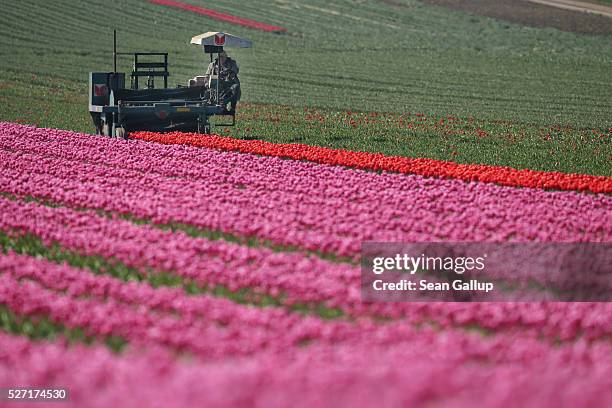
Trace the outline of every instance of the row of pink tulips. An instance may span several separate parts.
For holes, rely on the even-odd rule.
[[[360,272],[357,266],[334,263],[298,253],[280,253],[264,248],[251,248],[232,243],[190,237],[181,232],[163,231],[147,225],[137,225],[121,219],[110,219],[90,211],[77,211],[66,208],[52,208],[34,202],[27,203],[0,198],[0,229],[21,234],[28,233],[39,237],[48,245],[56,243],[69,250],[74,250],[85,255],[97,255],[118,260],[128,266],[140,269],[143,273],[147,270],[168,271],[203,286],[223,285],[233,290],[246,288],[261,293],[275,295],[286,295],[285,303],[323,303],[330,307],[339,308],[355,317],[370,315],[407,318],[414,323],[433,320],[446,326],[473,325],[492,330],[527,330],[535,334],[569,339],[584,335],[590,339],[605,338],[612,334],[612,321],[606,318],[612,311],[609,303],[497,303],[493,304],[381,303],[363,303],[359,294]]]
[[[223,285],[234,291],[245,288],[273,295],[286,294],[286,303],[328,301],[330,306],[347,306],[351,309],[360,302],[359,285],[359,271],[355,266],[325,261],[315,256],[292,252],[276,252],[265,247],[253,248],[225,241],[191,237],[182,232],[165,231],[148,225],[140,225],[118,218],[113,219],[97,214],[94,210],[80,211],[62,207],[49,207],[39,203],[15,201],[0,196],[0,230],[38,236],[48,245],[56,243],[69,250],[74,250],[84,255],[97,255],[107,258],[113,258],[128,266],[145,271],[148,267],[160,271],[170,271],[201,286]]]
[[[120,357],[97,345],[87,348],[56,343],[37,343],[0,334],[0,386],[62,386],[70,388],[72,406],[219,406],[226,405],[301,406],[377,405],[530,406],[609,406],[612,401],[612,378],[610,305],[606,304],[518,303],[455,304],[443,303],[393,304],[362,304],[358,292],[359,270],[351,265],[328,262],[302,252],[284,253],[198,238],[97,215],[96,208],[164,223],[180,222],[246,236],[265,238],[280,244],[356,257],[362,240],[434,241],[438,240],[503,241],[507,239],[551,241],[609,241],[612,234],[609,196],[513,189],[480,184],[373,173],[180,146],[160,146],[107,140],[71,133],[0,123],[0,192],[48,199],[66,206],[53,209],[40,204],[0,199],[0,230],[12,235],[28,233],[84,255],[98,255],[144,271],[169,271],[202,284],[249,288],[265,293],[289,295],[288,302],[323,302],[353,314],[358,319],[327,321],[277,308],[256,308],[205,295],[189,295],[179,288],[154,288],[146,283],[129,282],[40,259],[14,254],[0,255],[0,305],[21,316],[43,316],[101,339],[116,334],[130,343]],[[456,324],[495,330],[489,337],[456,329]],[[399,318],[383,324],[364,316],[371,314]],[[414,322],[436,322],[416,328]],[[575,341],[552,344],[556,339]],[[82,212],[68,207],[90,208]]]
[[[209,359],[248,354],[263,350],[276,351],[321,337],[321,333],[327,333],[330,338],[337,337],[334,328],[340,331],[338,340],[344,335],[340,329],[349,327],[347,322],[339,322],[333,327],[328,327],[321,321],[312,317],[301,319],[296,315],[277,309],[262,309],[234,304],[224,299],[197,297],[189,297],[178,289],[164,289],[158,292],[146,284],[128,283],[108,277],[99,277],[82,271],[32,258],[10,255],[0,258],[0,303],[19,315],[32,316],[48,316],[55,322],[70,328],[83,328],[87,334],[100,337],[115,335],[137,345],[157,344],[193,353]]]
[[[113,144],[114,157],[101,164],[103,152],[97,161],[80,158],[83,147],[77,136],[56,131],[65,136],[64,143],[55,149],[64,151],[60,158],[51,147],[47,153],[21,151],[20,140],[28,140],[48,130],[3,123],[2,139],[15,144],[14,151],[2,151],[2,175],[0,189],[11,193],[37,196],[72,205],[124,212],[163,223],[180,222],[246,236],[257,236],[279,243],[355,257],[359,250],[359,243],[365,240],[390,241],[426,241],[439,240],[472,241],[536,240],[547,241],[608,241],[612,235],[612,216],[608,210],[612,204],[609,196],[508,188],[485,184],[429,179],[413,176],[371,173],[321,165],[178,146],[150,146],[147,155],[138,154],[138,141],[123,145]],[[176,154],[182,158],[187,152],[193,156],[192,162],[173,162],[175,169],[186,167],[185,174],[164,175],[154,172]],[[140,162],[142,169],[122,169],[120,164]],[[101,149],[109,142],[95,138]]]
[[[277,354],[307,342],[314,344],[363,344],[378,345],[438,341],[440,333],[430,328],[416,329],[406,321],[381,324],[362,319],[355,322],[339,321],[326,321],[313,317],[302,316],[277,309],[258,308],[235,304],[223,299],[201,296],[192,298],[176,288],[155,289],[144,283],[131,282],[127,283],[108,276],[97,276],[82,270],[34,258],[9,253],[0,257],[0,303],[19,315],[36,316],[44,315],[68,327],[82,327],[89,334],[96,336],[118,335],[137,345],[160,345],[191,352],[209,360],[233,356],[267,353]],[[442,337],[451,336],[458,343],[470,349],[469,353],[481,353],[495,349],[490,358],[493,363],[515,362],[524,358],[548,353],[556,348],[534,338],[516,333],[486,338],[447,327]],[[576,345],[561,346],[568,351]]]
[[[585,348],[582,343],[570,349],[552,349],[543,354],[526,351],[516,353],[512,362],[490,362],[489,356],[497,350],[472,349],[456,339],[442,334],[424,341],[417,338],[410,344],[347,344],[312,346],[297,351],[232,359],[231,363],[194,361],[181,363],[162,349],[151,348],[144,352],[127,352],[118,356],[101,347],[67,346],[61,342],[34,342],[0,333],[0,383],[7,386],[22,385],[68,387],[70,400],[61,406],[86,407],[121,407],[246,406],[295,406],[299,407],[378,406],[396,407],[429,405],[463,407],[483,406],[494,407],[520,406],[539,407],[608,407],[612,399],[612,367],[609,357],[610,347]]]

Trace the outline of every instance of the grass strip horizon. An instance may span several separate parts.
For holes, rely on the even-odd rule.
[[[204,135],[193,133],[174,132],[163,134],[151,132],[134,132],[130,136],[135,139],[166,144],[183,144],[197,147],[201,147],[299,160],[304,160],[321,164],[336,165],[365,170],[384,171],[407,174],[414,174],[426,177],[458,179],[468,182],[473,181],[492,183],[512,187],[523,187],[550,190],[583,191],[595,193],[612,193],[612,177],[588,175],[584,174],[539,171],[481,164],[465,164],[426,158],[412,158],[397,156],[388,156],[383,154],[336,149],[293,143],[283,144],[257,140],[244,140],[216,135]]]
[[[271,25],[253,20],[240,17],[220,12],[214,10],[193,5],[181,2],[169,0],[149,0],[149,2],[153,4],[177,8],[203,15],[214,19],[231,23],[268,32],[285,32],[288,30],[283,27]]]

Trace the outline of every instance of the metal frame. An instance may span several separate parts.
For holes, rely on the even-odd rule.
[[[119,55],[133,55],[134,58],[133,63],[133,70],[131,74],[132,80],[132,89],[139,89],[139,84],[138,79],[142,76],[146,76],[150,79],[156,77],[164,77],[164,88],[168,88],[168,76],[170,75],[168,71],[168,53],[144,52],[137,52],[135,53],[123,53]],[[138,62],[139,56],[163,56],[164,62]],[[151,70],[155,68],[163,68],[163,71]],[[147,70],[141,70],[141,68],[149,69]],[[148,86],[148,88],[152,88],[155,86]]]
[[[168,53],[153,52],[117,53],[117,39],[115,29],[113,35],[113,72],[90,73],[90,99],[89,110],[96,126],[97,133],[113,137],[127,138],[127,130],[139,129],[140,121],[145,121],[152,117],[151,129],[159,128],[164,130],[168,130],[175,126],[180,129],[194,127],[199,132],[209,133],[212,125],[209,116],[232,116],[232,122],[217,124],[213,126],[236,126],[235,111],[229,112],[219,105],[219,80],[216,85],[216,102],[201,99],[179,98],[172,99],[172,93],[165,94],[162,89],[158,90],[169,99],[151,100],[115,100],[117,90],[126,90],[124,82],[125,74],[117,72],[117,55],[130,55],[134,56],[131,90],[139,90],[139,77],[148,76],[150,80],[156,76],[164,78],[164,89],[174,89],[168,87]],[[98,85],[101,79],[106,82],[108,89],[107,99],[99,100],[94,105],[92,99],[94,84]],[[141,56],[163,56],[163,62],[142,62]],[[224,47],[214,47],[211,51],[211,62],[213,62],[213,52],[219,57]],[[151,80],[148,85],[150,90],[155,87]],[[156,117],[162,121],[156,123]],[[92,80],[96,75],[97,81]]]

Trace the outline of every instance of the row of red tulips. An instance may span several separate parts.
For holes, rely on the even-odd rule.
[[[275,32],[283,32],[288,30],[283,27],[266,24],[261,22],[236,16],[206,8],[201,7],[181,2],[169,0],[148,0],[154,4],[177,8],[203,15],[214,19],[264,31]]]
[[[466,181],[490,182],[506,186],[564,190],[589,191],[595,193],[612,193],[612,177],[554,172],[547,172],[479,164],[464,164],[425,158],[413,158],[394,156],[387,156],[380,153],[375,153],[351,151],[299,144],[279,144],[258,140],[243,140],[213,135],[203,136],[199,134],[174,132],[165,134],[146,132],[137,132],[132,134],[133,138],[167,144],[183,144],[202,147],[310,161],[323,164],[338,165],[367,170],[395,172],[409,174],[416,174],[428,177],[460,179]]]

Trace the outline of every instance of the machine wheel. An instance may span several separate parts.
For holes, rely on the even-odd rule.
[[[101,135],[102,133],[102,126],[101,115],[98,113],[91,113],[95,129],[95,134],[97,135]]]
[[[210,134],[211,127],[209,122],[204,120],[201,118],[198,119],[197,128],[197,132],[201,134]]]
[[[127,140],[128,133],[127,132],[124,127],[116,127],[115,130],[116,138]]]

